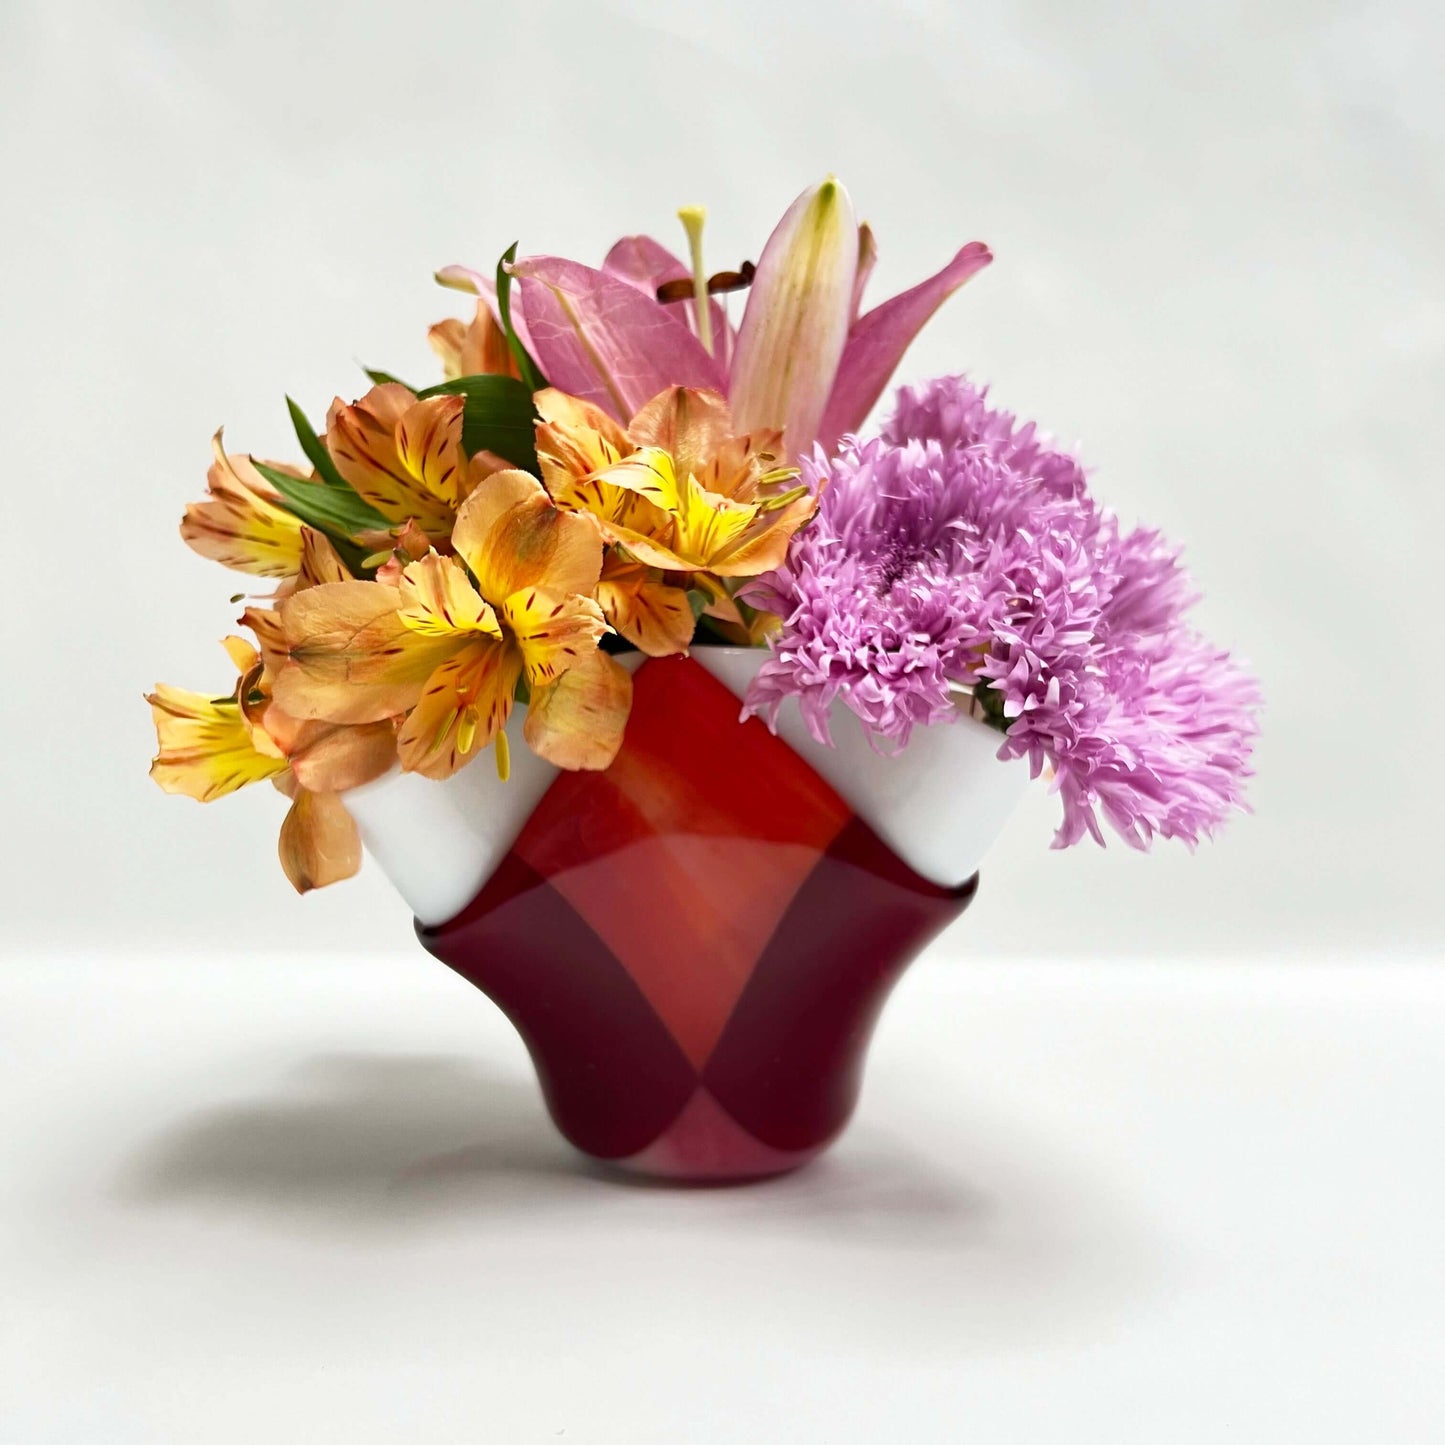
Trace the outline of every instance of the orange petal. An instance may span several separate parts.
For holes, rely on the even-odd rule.
[[[298,790],[282,825],[278,846],[279,857],[287,877],[298,892],[303,893],[353,876],[359,869],[362,857],[360,838],[355,824],[337,794]]]
[[[813,516],[817,505],[816,497],[806,496],[776,511],[763,513],[756,524],[720,549],[710,562],[708,570],[721,577],[755,576],[782,565],[792,535]]]
[[[460,396],[442,395],[418,402],[404,413],[397,425],[395,434],[397,454],[403,468],[450,508],[457,504],[466,463],[461,450],[462,425],[465,400]]]
[[[517,592],[538,586],[560,595],[593,592],[601,571],[602,545],[596,526],[586,517],[559,509],[536,479],[521,471],[502,471],[485,478],[467,498],[458,515],[451,539],[455,548],[471,568],[484,598],[496,605]]]
[[[218,701],[205,695],[159,683],[148,697],[160,747],[151,767],[151,775],[166,792],[185,794],[204,803],[286,770],[286,761],[259,751],[252,739],[251,731],[234,700]]]
[[[625,429],[607,413],[592,403],[571,396],[553,387],[534,394],[534,406],[541,420],[538,429],[538,451],[549,451],[556,464],[564,466],[575,476],[583,476],[633,450],[634,446]]]
[[[403,768],[436,779],[449,777],[489,745],[509,717],[522,667],[521,655],[515,647],[479,638],[437,668],[427,680],[420,699],[398,734],[398,750]]]
[[[304,525],[301,531],[302,543],[297,589],[337,582],[352,580],[352,576],[329,539],[323,533]]]
[[[596,594],[607,620],[616,631],[643,652],[651,656],[663,656],[686,651],[693,637],[695,621],[686,589],[666,583],[656,569],[616,562],[609,558]]]
[[[208,472],[209,499],[187,506],[179,530],[184,541],[200,554],[236,570],[262,576],[291,577],[300,565],[302,523],[281,505],[275,492],[245,456],[225,454],[219,430],[212,442],[214,460]],[[277,465],[280,470],[299,476],[294,468]]]
[[[268,608],[248,607],[238,620],[255,634],[264,665],[263,684],[269,686],[287,660],[287,647],[284,631],[279,614]]]
[[[351,726],[318,720],[297,720],[273,704],[265,714],[265,729],[286,756],[297,783],[304,788],[321,792],[342,792],[383,776],[397,761],[396,730],[390,721]]]
[[[760,483],[763,476],[777,468],[783,452],[782,432],[772,428],[728,439],[697,476],[698,483],[705,489],[741,502],[755,502],[768,492]]]
[[[450,318],[429,328],[428,340],[441,360],[448,380],[467,375],[517,375],[515,364],[503,333],[486,302],[478,302],[475,318],[469,325],[456,318]]]
[[[446,536],[451,522],[451,509],[445,501],[409,472],[397,449],[397,430],[405,414],[417,403],[413,392],[396,382],[374,387],[364,398],[349,407],[337,399],[329,412],[326,444],[339,473],[362,497],[391,521],[399,524],[414,516],[431,535]]]
[[[601,607],[593,598],[578,595],[560,596],[535,587],[508,597],[501,610],[520,650],[529,686],[540,686],[552,681],[594,650],[607,629]]]
[[[432,637],[454,636],[459,633],[478,632],[500,639],[501,633],[494,611],[478,594],[458,560],[432,552],[418,561],[408,564],[402,572],[399,587],[402,621],[413,632]]]
[[[611,764],[621,746],[632,697],[632,676],[610,655],[597,651],[564,673],[555,683],[533,692],[524,728],[524,738],[535,753],[557,766],[571,770],[603,770]]]
[[[318,718],[350,723],[374,722],[403,712],[415,702],[428,675],[458,647],[455,639],[425,637],[409,629],[399,615],[401,600],[398,589],[381,583],[353,581],[312,588],[283,600],[279,607],[290,657],[275,679],[274,696],[284,711],[299,719]]]
[[[458,318],[447,318],[430,327],[427,334],[428,342],[442,363],[444,375],[449,381],[466,374],[460,358],[465,341],[467,328],[466,323]]]
[[[599,522],[600,529],[607,540],[623,548],[640,563],[665,571],[694,571],[698,565],[696,560],[685,557],[654,535],[619,523]],[[664,532],[669,534],[673,529],[670,522]]]
[[[232,635],[222,640],[222,644],[238,673],[243,675],[251,670],[261,658],[253,645],[243,638]]]
[[[717,392],[676,386],[664,391],[647,403],[629,424],[628,435],[637,447],[661,449],[672,456],[678,474],[691,473],[698,476],[727,440],[731,430],[731,418],[726,400]]]
[[[396,548],[410,560],[420,560],[432,547],[424,531],[412,520],[411,519],[394,533]]]
[[[669,515],[677,515],[683,507],[686,477],[675,465],[672,456],[662,448],[648,447],[636,451],[599,474],[597,479],[641,496]]]

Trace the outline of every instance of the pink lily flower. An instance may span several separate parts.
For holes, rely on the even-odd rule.
[[[683,213],[694,245],[691,267],[648,236],[625,237],[612,247],[599,270],[556,256],[528,256],[513,263],[512,324],[553,387],[598,405],[624,423],[658,392],[675,385],[715,390],[727,396],[739,432],[781,427],[789,454],[804,455],[818,442],[831,453],[842,436],[859,430],[919,330],[950,295],[992,261],[991,253],[980,241],[967,244],[936,275],[862,313],[862,293],[876,254],[870,228],[857,225],[850,197],[832,176],[799,196],[776,227],[759,258],[741,323],[735,332],[723,308],[709,293],[700,263],[700,212]],[[487,277],[453,266],[437,275],[443,283],[491,297],[495,292]],[[692,280],[692,299],[659,302],[658,287]]]

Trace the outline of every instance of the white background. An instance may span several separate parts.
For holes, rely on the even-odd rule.
[[[1416,1440],[1440,1436],[1441,998],[1439,561],[1445,324],[1445,22],[1424,2],[1071,4],[1063,0],[432,3],[424,6],[9,0],[0,8],[0,387],[7,531],[0,1058],[9,1117],[1,1176],[13,1256],[0,1324],[0,1440],[283,1439],[883,1440],[901,1421],[918,1440]],[[222,687],[236,579],[187,552],[174,533],[182,504],[201,495],[212,430],[258,455],[290,455],[283,392],[320,417],[332,395],[364,389],[358,362],[430,378],[426,325],[461,308],[429,275],[449,261],[488,267],[510,242],[596,261],[626,231],[675,239],[674,207],[705,201],[712,263],[752,258],[794,194],[833,169],[880,238],[875,296],[912,284],[974,238],[998,257],[928,328],[899,379],[964,368],[1082,452],[1103,498],[1187,543],[1209,631],[1253,661],[1268,699],[1251,816],[1198,852],[1048,851],[1056,807],[1039,789],[989,860],[978,905],[910,979],[885,1027],[858,1130],[827,1164],[771,1191],[710,1197],[610,1191],[551,1153],[515,1040],[413,945],[407,915],[377,874],[298,902],[273,858],[283,802],[264,787],[204,809],[148,783],[150,684]]]
[[[1268,701],[1252,817],[1198,853],[1048,852],[1056,806],[1041,791],[996,854],[968,929],[970,946],[992,956],[1288,953],[1309,960],[1381,948],[1430,953],[1445,933],[1435,887],[1443,797],[1435,740],[1445,701],[1437,644],[1444,315],[1441,24],[1436,7],[1404,4],[748,4],[432,4],[422,7],[8,1],[0,30],[6,226],[0,357],[12,550],[3,759],[12,830],[4,926],[23,947],[129,939],[150,948],[244,934],[251,944],[385,949],[404,942],[410,925],[374,877],[297,905],[273,859],[282,801],[266,788],[204,808],[159,794],[144,776],[153,740],[141,695],[157,678],[202,690],[225,683],[235,577],[187,552],[174,534],[181,506],[201,493],[213,429],[256,454],[293,455],[283,393],[321,417],[332,394],[363,389],[358,361],[414,378],[432,376],[425,326],[460,307],[430,276],[449,261],[489,266],[509,243],[596,260],[619,234],[644,229],[673,241],[678,203],[709,204],[708,253],[719,266],[753,256],[797,190],[836,169],[879,236],[878,296],[919,280],[970,238],[988,241],[998,261],[952,300],[905,361],[905,379],[961,368],[995,384],[997,398],[1082,446],[1101,496],[1181,540],[1207,598],[1200,620],[1257,666]]]

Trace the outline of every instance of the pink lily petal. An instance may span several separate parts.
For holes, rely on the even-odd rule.
[[[877,401],[913,339],[941,305],[956,290],[990,263],[993,255],[983,243],[973,242],[962,248],[946,267],[920,284],[885,301],[858,319],[852,326],[817,438],[830,453],[841,436],[858,430]]]
[[[529,349],[553,387],[598,405],[624,423],[655,395],[672,385],[722,390],[725,384],[721,369],[691,333],[683,318],[644,294],[635,285],[589,267],[557,257],[539,256],[521,259],[510,268],[519,285],[530,340]]]
[[[864,291],[877,259],[877,250],[876,241],[870,226],[865,222],[859,225],[858,237],[859,249],[851,312],[852,323],[856,323],[859,318]]]
[[[444,287],[474,294],[484,301],[497,323],[501,324],[494,276],[460,265],[452,265],[435,272],[435,280]],[[514,287],[510,308],[513,329],[525,349],[535,358],[519,297]]]
[[[444,287],[477,295],[494,303],[495,299],[495,282],[493,277],[463,265],[451,265],[438,270],[433,278]]]
[[[799,196],[773,231],[759,260],[737,342],[730,387],[734,421],[739,433],[783,427],[785,448],[794,457],[810,451],[832,388],[848,334],[860,245],[853,209],[846,190],[833,176]]]
[[[642,235],[623,237],[607,253],[601,269],[607,274],[623,280],[654,297],[659,286],[670,281],[691,279],[691,272],[687,264],[653,238]],[[713,299],[710,303],[715,352],[720,365],[725,372],[730,361],[736,332],[728,319],[725,308]],[[670,304],[683,312],[694,335],[697,331],[695,301],[689,300]]]

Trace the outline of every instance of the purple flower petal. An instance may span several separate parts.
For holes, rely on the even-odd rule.
[[[820,447],[803,462],[804,479],[823,492],[815,522],[794,539],[783,567],[751,583],[746,599],[780,614],[783,626],[747,697],[748,710],[771,718],[785,699],[795,696],[815,735],[826,742],[826,713],[836,699],[854,711],[874,738],[902,746],[914,727],[956,719],[958,695],[972,693],[1005,730],[1000,757],[1028,758],[1034,776],[1050,766],[1064,812],[1055,847],[1102,836],[1105,821],[1130,847],[1147,848],[1157,836],[1195,844],[1243,802],[1259,702],[1258,685],[1234,661],[1195,632],[1184,617],[1197,595],[1174,550],[1153,530],[1121,534],[1116,519],[1090,499],[1078,462],[1043,439],[1036,428],[987,405],[983,392],[957,377],[898,393],[897,408],[877,439],[847,442],[833,459]]]

